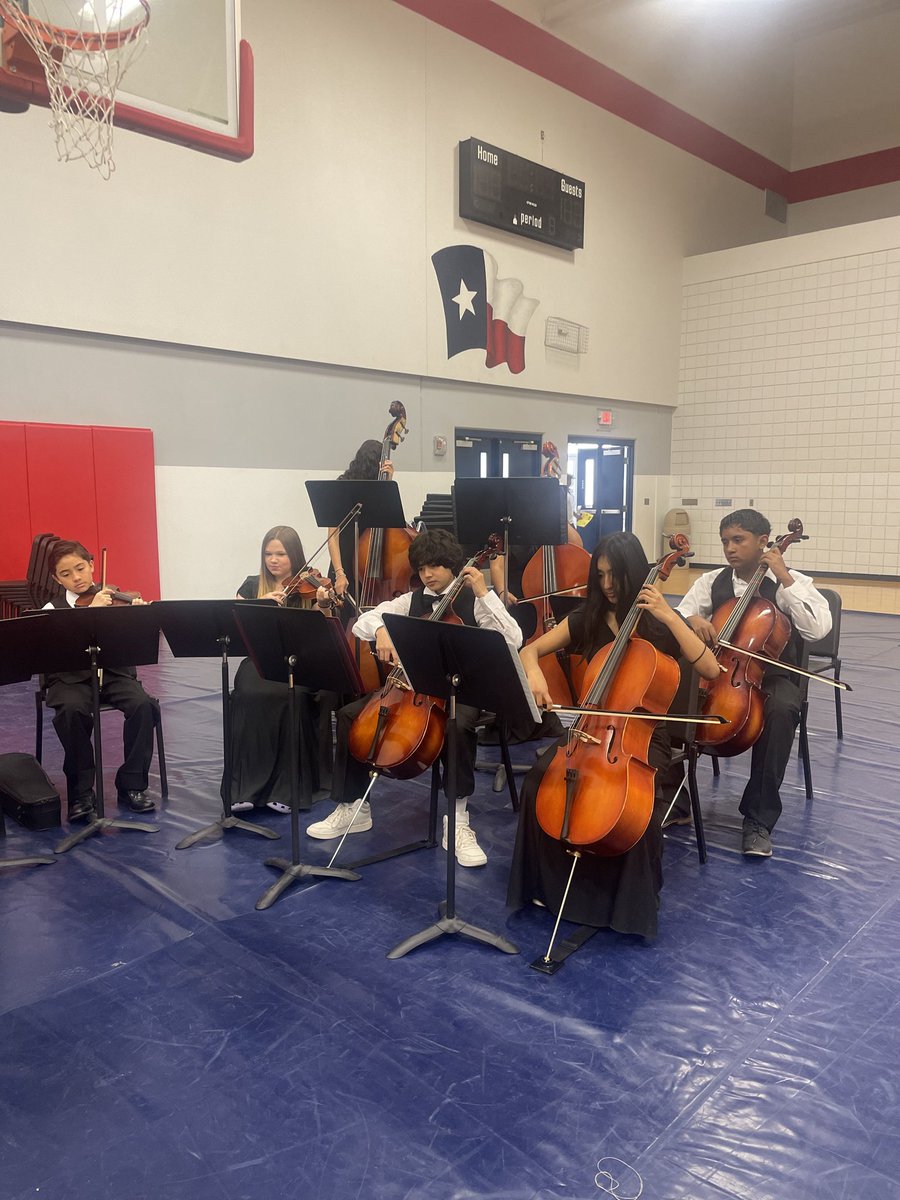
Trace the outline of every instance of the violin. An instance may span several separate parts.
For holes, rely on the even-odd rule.
[[[290,596],[295,595],[305,600],[317,600],[317,591],[321,588],[326,588],[329,594],[330,607],[342,607],[343,601],[334,591],[333,581],[306,566],[291,577],[282,585],[283,599],[287,600]]]
[[[107,573],[107,547],[101,547],[101,582],[92,584],[86,592],[77,597],[75,604],[75,608],[88,607],[92,605],[94,597],[101,591],[108,591],[111,596],[111,606],[130,606],[134,601],[143,599],[140,593],[124,591],[106,583]]]
[[[574,535],[579,544],[575,544],[572,540],[560,545],[545,545],[539,548],[526,565],[522,577],[523,596],[517,607],[530,602],[535,612],[535,632],[525,641],[527,646],[557,625],[549,598],[560,593],[581,598],[585,595],[591,557],[580,545],[580,538],[566,521],[569,535]],[[542,665],[552,700],[557,704],[568,705],[574,702],[577,694],[567,651],[563,650],[545,660]],[[542,452],[547,459],[541,475],[560,479],[559,453],[555,445],[550,441],[543,443]]]
[[[701,680],[702,698],[701,713],[717,712],[728,719],[728,725],[697,728],[697,745],[712,750],[717,756],[728,757],[740,754],[754,745],[763,730],[765,698],[761,688],[766,662],[776,662],[791,638],[792,624],[773,601],[759,596],[758,590],[769,568],[762,562],[754,573],[740,599],[729,599],[714,612],[711,621],[716,631],[718,642],[729,644],[717,646],[715,653],[722,669],[719,678],[711,681]],[[805,539],[801,518],[793,518],[788,525],[788,532],[776,539],[774,544],[783,554],[791,544]]]
[[[75,608],[88,607],[92,605],[94,596],[103,591],[109,592],[111,596],[111,606],[130,606],[136,600],[142,600],[141,593],[123,591],[110,585],[106,586],[94,583],[90,589],[78,596],[75,602]]]
[[[368,702],[354,720],[349,731],[348,748],[353,757],[380,773],[394,779],[410,779],[430,768],[441,752],[444,741],[446,722],[445,702],[441,699],[414,693],[402,667],[398,666],[391,670],[383,686]],[[453,603],[465,584],[465,569],[473,565],[480,567],[502,551],[502,537],[493,533],[483,549],[471,558],[441,596],[426,619],[463,624],[462,620],[453,608]]]
[[[652,715],[666,716],[681,681],[678,662],[636,634],[642,610],[635,599],[613,642],[600,649],[589,662],[579,708],[606,711],[581,714],[569,731],[565,744],[557,748],[540,784],[536,799],[536,817],[544,833],[577,851],[606,856],[622,854],[636,844],[645,832],[653,811],[655,770],[648,762],[649,746],[655,724]],[[673,551],[654,564],[644,582],[646,586],[667,579],[674,566],[683,564],[690,544],[680,533],[669,540]]]

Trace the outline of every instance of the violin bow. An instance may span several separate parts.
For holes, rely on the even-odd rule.
[[[802,676],[808,679],[815,680],[839,690],[850,692],[854,689],[843,680],[837,680],[805,670],[733,645],[727,641],[719,640],[716,649],[720,647],[756,660],[768,665],[782,669]]]
[[[728,719],[716,714],[705,717],[699,715],[685,714],[663,714],[641,713],[552,704],[549,710],[577,715],[596,716],[681,723],[712,725],[723,725],[729,723]]]
[[[586,579],[584,582],[565,589],[558,589],[554,591],[534,596],[523,597],[519,599],[518,603],[526,603],[536,601],[554,596],[563,596],[586,588],[588,582]]]

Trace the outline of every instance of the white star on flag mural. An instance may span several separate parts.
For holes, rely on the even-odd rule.
[[[473,299],[479,293],[468,289],[463,279],[460,279],[460,286],[459,293],[451,299],[459,306],[459,319],[461,320],[466,312],[471,312],[474,317],[475,309],[472,303]]]

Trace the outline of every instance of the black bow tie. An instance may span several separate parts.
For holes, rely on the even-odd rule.
[[[439,595],[434,595],[423,592],[422,597],[423,604],[426,611],[430,611],[433,610],[434,606],[444,598]]]

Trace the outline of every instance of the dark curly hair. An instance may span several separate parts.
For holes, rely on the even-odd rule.
[[[348,467],[337,479],[342,480],[373,480],[378,478],[380,466],[382,459],[382,443],[371,439],[362,443]]]
[[[411,569],[414,573],[426,566],[444,566],[457,575],[466,561],[463,550],[456,538],[446,530],[434,529],[419,534],[411,543],[408,554]]]

